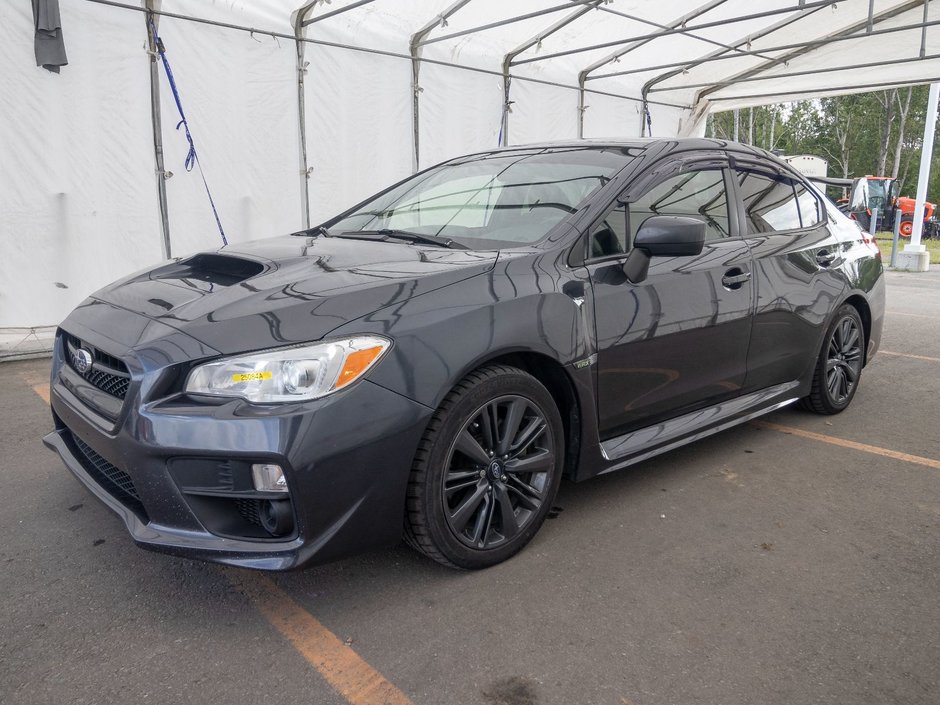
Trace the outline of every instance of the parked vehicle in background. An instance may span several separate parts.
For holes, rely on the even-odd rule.
[[[866,176],[854,180],[845,208],[850,217],[858,221],[863,229],[869,230],[873,212],[877,209],[876,231],[892,231],[897,213],[901,215],[899,233],[901,237],[908,238],[912,235],[915,206],[915,199],[899,195],[900,184],[898,180],[890,177],[876,176]],[[934,216],[935,204],[925,201],[923,237],[930,238],[940,236],[940,223]]]
[[[399,540],[449,567],[484,568],[509,558],[530,542],[551,508],[563,476],[578,481],[623,468],[795,402],[821,414],[836,414],[852,403],[864,367],[878,349],[884,313],[884,282],[880,252],[799,173],[763,150],[716,140],[650,139],[518,146],[461,157],[416,174],[315,228],[291,235],[233,245],[161,265],[114,283],[91,296],[60,324],[50,380],[55,430],[44,439],[89,490],[120,515],[137,544],[150,549],[271,571],[331,560]]]

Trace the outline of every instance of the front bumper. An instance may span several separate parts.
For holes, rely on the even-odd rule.
[[[338,394],[303,404],[262,406],[234,400],[212,406],[178,395],[150,402],[139,399],[147,380],[135,380],[120,416],[115,421],[99,416],[76,395],[68,379],[73,370],[63,363],[61,345],[56,345],[50,399],[57,429],[43,440],[90,491],[121,517],[135,542],[145,548],[188,557],[265,570],[285,570],[312,563],[321,563],[400,540],[407,483],[415,451],[432,410],[364,379]],[[283,540],[220,535],[182,487],[178,463],[181,459],[201,463],[274,462],[283,466],[290,490],[296,530]],[[102,477],[88,457],[98,459],[130,481],[138,502]],[[159,371],[143,371],[142,376],[159,375]]]

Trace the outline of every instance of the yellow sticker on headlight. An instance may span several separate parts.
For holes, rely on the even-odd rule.
[[[273,377],[273,373],[270,371],[263,371],[261,372],[244,373],[238,374],[233,374],[232,379],[233,382],[248,382],[269,380]]]

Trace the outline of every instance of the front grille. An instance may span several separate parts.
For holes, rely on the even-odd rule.
[[[94,386],[110,395],[123,400],[126,396],[130,381],[130,376],[127,366],[120,360],[85,343],[76,337],[68,333],[63,333],[66,351],[66,356],[69,366]],[[77,356],[82,348],[92,354],[93,361],[89,369],[82,372],[77,362]]]
[[[93,479],[107,491],[145,521],[148,521],[148,515],[141,502],[136,487],[128,474],[115,466],[102,457],[75,435],[68,433],[75,447],[79,451],[78,457],[84,468]]]

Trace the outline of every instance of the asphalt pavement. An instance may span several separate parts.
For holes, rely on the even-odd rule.
[[[628,469],[578,485],[563,484],[557,503],[561,509],[523,553],[506,563],[483,572],[451,572],[401,546],[294,573],[268,576],[146,552],[135,547],[117,518],[85,491],[40,440],[52,428],[44,390],[48,360],[0,364],[0,703],[387,703],[419,705],[616,705],[817,703],[935,705],[940,698],[940,274],[888,273],[888,312],[881,352],[867,368],[852,407],[840,416],[824,417],[787,409]]]

